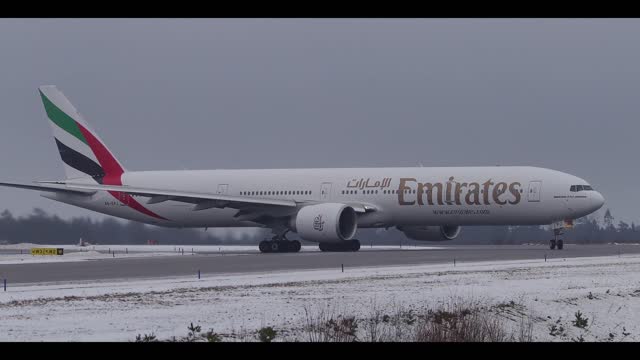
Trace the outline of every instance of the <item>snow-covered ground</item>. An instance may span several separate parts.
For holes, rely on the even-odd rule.
[[[0,291],[0,341],[133,341],[137,334],[154,334],[161,339],[186,336],[189,323],[223,334],[249,333],[266,326],[272,326],[280,335],[276,340],[302,340],[300,330],[305,320],[305,310],[329,308],[338,313],[368,317],[373,305],[391,312],[399,306],[416,309],[433,308],[453,297],[481,301],[489,306],[509,308],[511,315],[526,315],[533,320],[533,341],[569,341],[580,336],[589,341],[614,340],[639,341],[640,335],[640,256],[627,255],[620,257],[603,257],[542,260],[487,262],[448,264],[345,269],[344,274],[339,270],[316,270],[259,274],[243,274],[128,281],[86,282],[55,284],[35,284],[8,288],[6,292]],[[578,310],[589,320],[586,329],[577,328],[571,322]],[[555,324],[556,336],[549,334]]]
[[[183,250],[185,254],[196,253],[259,253],[257,246],[237,245],[119,245],[91,245],[82,247],[75,245],[43,245],[27,243],[0,245],[0,264],[13,264],[43,262],[61,262],[82,261],[125,257],[134,258],[139,257],[180,255]],[[65,252],[63,256],[35,256],[30,254],[30,248],[63,248]],[[399,250],[400,246],[363,246],[360,251],[381,250]],[[430,250],[442,248],[435,246],[403,246],[402,250]],[[306,245],[300,250],[306,252],[314,252],[319,250],[317,245]]]

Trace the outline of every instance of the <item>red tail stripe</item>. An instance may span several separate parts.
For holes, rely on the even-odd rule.
[[[119,164],[107,148],[84,127],[76,121],[77,125],[100,164],[104,171],[105,175],[103,179],[103,184],[108,185],[122,185],[121,176],[124,172],[124,170]],[[123,194],[127,202],[128,206],[142,213],[152,217],[164,220],[169,220],[158,215],[144,207],[128,194]],[[120,200],[120,192],[114,191],[108,191],[116,199]]]
[[[80,123],[76,122],[77,125],[100,164],[104,170],[105,176],[103,183],[109,185],[122,185],[121,182],[120,177],[124,172],[123,168],[121,167],[113,156],[106,147],[85,128]]]

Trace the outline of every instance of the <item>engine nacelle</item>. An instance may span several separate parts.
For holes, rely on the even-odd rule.
[[[459,234],[461,230],[461,227],[457,225],[444,225],[442,226],[422,226],[400,227],[397,228],[404,233],[410,239],[421,241],[446,241],[455,239]]]
[[[299,210],[292,224],[296,232],[305,240],[319,242],[335,243],[351,239],[355,235],[357,228],[357,216],[355,210],[351,207],[347,205],[338,203],[325,203],[321,204],[305,206]]]

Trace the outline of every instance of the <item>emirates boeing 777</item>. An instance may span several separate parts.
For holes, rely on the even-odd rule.
[[[301,242],[288,240],[285,235],[292,230],[304,240],[318,243],[321,251],[357,251],[361,245],[355,237],[358,228],[397,228],[411,239],[427,241],[454,240],[464,225],[551,225],[555,235],[550,248],[562,249],[563,243],[556,236],[575,219],[594,212],[604,204],[604,198],[583,179],[558,171],[536,167],[502,166],[480,167],[413,167],[223,170],[127,171],[65,96],[54,86],[40,86],[39,91],[65,169],[66,179],[58,181],[39,181],[32,183],[0,183],[5,186],[41,191],[46,198],[122,218],[160,226],[184,228],[233,227],[269,227],[274,235],[271,241],[262,241],[258,248],[263,252],[299,252]]]

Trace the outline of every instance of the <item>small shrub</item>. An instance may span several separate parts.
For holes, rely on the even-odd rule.
[[[357,336],[356,334],[358,326],[356,318],[352,316],[343,317],[342,315],[334,316],[333,312],[329,312],[324,310],[313,314],[305,307],[306,323],[304,330],[308,337],[308,341],[313,342],[348,342],[357,341]]]
[[[556,322],[556,324],[552,324],[550,327],[550,332],[548,333],[552,336],[562,336],[566,335],[564,327],[560,324],[560,320],[559,318]]]
[[[625,327],[623,327],[623,331],[622,334],[625,338],[626,337],[631,334],[629,331],[628,333]]]
[[[207,342],[221,342],[222,340],[221,336],[218,334],[216,332],[215,334],[211,328],[208,332],[203,335],[203,338],[206,339]]]
[[[582,333],[580,336],[581,337],[575,338],[570,339],[574,342],[583,342],[586,340],[583,337]]]
[[[136,342],[156,342],[158,341],[155,334],[151,333],[152,334],[146,334],[142,335],[138,334],[136,337],[135,343]]]
[[[269,326],[270,327],[265,327],[261,328],[258,332],[258,338],[260,342],[270,342],[275,338],[277,333],[273,328]]]
[[[420,318],[415,331],[414,341],[423,342],[483,342],[487,341],[491,342],[512,341],[514,336],[508,336],[501,320],[499,316],[490,313],[478,305],[459,300],[455,300],[446,307],[438,309],[435,311],[428,311],[426,317]]]
[[[584,329],[588,324],[588,318],[583,317],[581,312],[579,311],[575,313],[575,320],[572,321],[575,327],[582,328]]]
[[[196,326],[192,323],[191,322],[187,329],[189,330],[189,331],[186,338],[184,338],[184,341],[188,342],[192,342],[196,341],[198,337],[200,337],[199,333],[201,332],[201,326]]]

